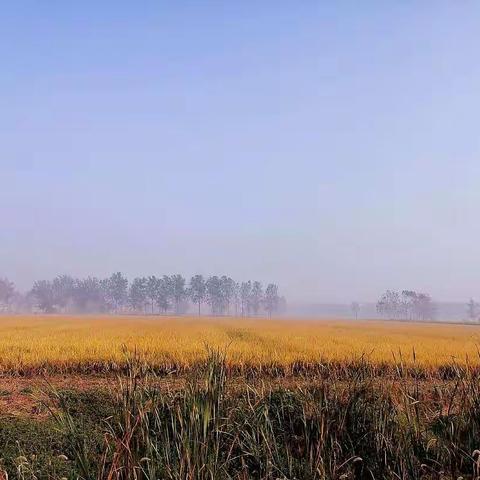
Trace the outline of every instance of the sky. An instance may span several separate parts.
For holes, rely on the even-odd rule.
[[[480,61],[480,3],[471,1],[333,2],[254,1],[234,2],[93,1],[87,2],[29,1],[0,4],[0,276],[7,276],[25,291],[35,280],[60,274],[105,276],[120,270],[130,277],[151,274],[228,274],[234,278],[276,282],[290,301],[309,302],[375,301],[385,289],[415,289],[428,292],[437,300],[460,301],[480,295]]]

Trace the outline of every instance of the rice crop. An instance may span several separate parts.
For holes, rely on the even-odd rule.
[[[325,372],[334,367],[366,365],[376,369],[409,369],[430,370],[469,366],[476,369],[480,364],[478,352],[480,325],[422,324],[382,321],[308,320],[289,319],[273,320],[256,318],[113,316],[33,316],[0,316],[0,372],[24,374],[47,371],[52,372],[104,372],[121,370],[125,365],[125,349],[138,352],[152,368],[169,373],[188,371],[205,360],[206,345],[227,350],[227,369],[245,372],[251,369],[267,372],[291,373],[316,370]]]

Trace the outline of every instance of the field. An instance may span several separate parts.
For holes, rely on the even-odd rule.
[[[186,371],[205,359],[207,346],[226,350],[228,367],[243,372],[250,368],[283,371],[314,369],[324,364],[350,364],[361,361],[376,367],[402,365],[430,369],[454,364],[475,366],[479,364],[480,326],[427,324],[371,321],[358,322],[334,320],[323,321],[177,317],[140,317],[12,316],[0,318],[0,371],[4,373],[69,372],[106,372],[120,369],[125,363],[125,349],[134,350],[150,365],[163,372]]]
[[[480,479],[480,362],[477,348],[480,327],[472,326],[369,321],[317,321],[183,317],[137,317],[13,316],[0,319],[0,479],[37,480],[243,480],[252,479],[263,480],[415,480]]]

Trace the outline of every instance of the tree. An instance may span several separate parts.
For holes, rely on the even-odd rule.
[[[83,279],[75,279],[74,284],[72,300],[74,309],[79,312],[88,312],[88,313],[109,311],[111,307],[111,303],[108,303],[107,280],[101,281],[95,277],[88,277]]]
[[[202,275],[196,275],[191,278],[188,291],[191,299],[194,304],[198,305],[198,315],[201,316],[201,304],[205,301],[206,295],[206,286],[205,281]]]
[[[400,297],[398,293],[394,291],[387,290],[380,299],[377,304],[377,310],[381,315],[385,315],[391,319],[398,318],[400,311]]]
[[[110,277],[107,282],[107,287],[108,295],[113,307],[115,313],[117,313],[125,304],[128,297],[128,280],[120,272],[116,272]]]
[[[261,283],[257,281],[253,282],[250,298],[250,302],[252,310],[254,314],[254,315],[258,315],[263,299],[263,289]]]
[[[424,321],[433,319],[435,314],[435,308],[431,298],[428,294],[420,293],[417,296],[415,304],[415,311],[418,318]]]
[[[35,282],[32,288],[31,292],[35,299],[37,304],[38,308],[46,313],[53,313],[55,310],[55,296],[53,287],[52,282],[45,280],[41,280]]]
[[[471,298],[467,304],[467,317],[470,321],[474,321],[478,319],[478,304],[473,300],[475,299]]]
[[[222,314],[230,314],[230,306],[234,298],[235,290],[235,282],[231,278],[224,275],[220,278],[221,286],[221,308]]]
[[[401,294],[401,298],[399,307],[401,311],[403,318],[411,320],[413,319],[416,313],[417,292],[410,290],[403,290]]]
[[[172,297],[172,284],[169,276],[164,275],[162,279],[157,279],[156,302],[158,307],[165,313],[167,312],[170,307],[170,300]]]
[[[0,304],[4,305],[6,310],[10,310],[11,302],[15,294],[15,285],[6,278],[3,279],[0,279]]]
[[[186,286],[186,280],[181,274],[171,275],[170,279],[171,291],[172,297],[174,302],[175,314],[181,313],[181,306],[183,302],[187,296]]]
[[[160,287],[161,280],[154,276],[149,276],[146,282],[145,291],[146,298],[149,302],[151,306],[151,313],[154,314],[154,306],[158,299],[158,291]]]
[[[172,312],[178,315],[188,310],[189,302],[193,302],[198,309],[198,315],[202,314],[202,304],[206,303],[210,306],[213,315],[235,314],[250,315],[259,315],[263,309],[271,315],[285,309],[286,303],[284,298],[278,296],[278,288],[274,283],[268,286],[264,297],[262,283],[249,281],[239,284],[228,276],[211,276],[206,281],[202,275],[195,275],[191,277],[188,287],[183,276],[179,274],[158,278],[154,276],[135,278],[130,286],[128,279],[119,271],[107,278],[99,279],[95,277],[77,278],[66,275],[60,275],[51,280],[44,280],[35,282],[30,292],[23,296],[15,291],[13,284],[6,279],[0,279],[0,311],[8,309],[8,305],[15,304],[17,309],[30,310],[36,306],[46,313],[71,311],[81,313],[108,312],[117,313],[128,307],[129,311],[145,311],[150,307],[152,314],[158,310],[163,313]]]
[[[358,316],[360,309],[360,304],[357,302],[355,301],[351,303],[351,308],[352,312],[355,317],[356,320],[358,320]]]
[[[240,293],[241,289],[241,285],[237,282],[235,282],[233,293],[233,302],[235,310],[235,316],[238,316],[239,310],[241,304]]]
[[[52,287],[54,292],[55,303],[61,310],[65,311],[69,306],[73,306],[74,301],[74,297],[76,284],[75,279],[70,276],[66,275],[59,275],[54,279],[52,283]]]
[[[35,305],[35,300],[30,292],[23,294],[15,290],[13,295],[10,300],[10,302],[7,306],[9,311],[22,312],[30,312]]]
[[[268,313],[271,318],[272,314],[278,311],[279,303],[280,299],[278,293],[278,286],[272,283],[267,286],[265,293],[265,297],[264,301],[265,305],[265,309]]]
[[[250,299],[252,287],[251,281],[247,281],[249,282],[242,282],[241,286],[240,287],[240,292],[241,312],[242,316],[248,316],[250,312]]]
[[[145,309],[147,294],[146,296],[147,286],[147,279],[144,277],[136,277],[131,284],[128,297],[129,303],[134,311]]]
[[[388,316],[390,318],[403,318],[408,320],[417,319],[426,320],[433,319],[435,312],[435,307],[430,296],[424,293],[419,293],[412,290],[403,290],[400,296],[396,291],[387,290],[380,299],[377,304],[377,310],[380,314]]]
[[[221,313],[222,309],[222,282],[218,276],[209,277],[206,283],[206,289],[207,301],[211,308],[212,315],[217,315]]]

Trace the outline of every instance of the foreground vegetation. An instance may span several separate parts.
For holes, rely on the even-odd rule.
[[[29,317],[3,317],[0,326],[0,458],[0,479],[47,480],[71,479],[100,480],[207,480],[248,479],[269,480],[480,479],[480,367],[475,326],[339,321],[275,321],[263,319],[138,317]],[[7,386],[16,382],[22,385],[22,395],[33,399],[29,408],[14,409],[15,400]],[[85,388],[85,381],[76,382],[78,373],[94,381],[94,388]],[[38,374],[44,376],[41,393],[34,385],[39,385]],[[61,388],[54,380],[62,376]]]
[[[476,367],[480,364],[478,350],[480,327],[472,326],[369,321],[356,322],[342,321],[297,321],[258,319],[224,318],[117,316],[89,316],[85,317],[65,316],[12,316],[0,318],[0,373],[25,375],[40,373],[103,373],[120,371],[125,368],[125,358],[122,352],[122,346],[141,352],[145,361],[160,373],[180,373],[193,369],[205,360],[205,344],[223,349],[228,346],[227,369],[246,375],[249,371],[275,374],[323,373],[327,375],[333,368],[351,370],[355,365],[364,368],[366,364],[375,371],[396,370],[400,367],[437,372],[443,367],[449,370],[451,365]]]
[[[210,351],[204,363],[188,376],[185,388],[169,390],[158,388],[158,375],[137,357],[126,359],[127,370],[120,377],[116,388],[110,391],[81,392],[48,388],[42,404],[49,415],[41,420],[5,416],[0,423],[0,455],[2,459],[0,478],[37,479],[92,479],[105,480],[202,479],[437,479],[480,478],[480,383],[477,376],[464,372],[447,381],[418,380],[399,371],[395,378],[375,379],[359,371],[348,379],[311,377],[307,384],[299,378],[288,386],[258,378],[248,380],[229,377],[226,359],[220,351]]]

